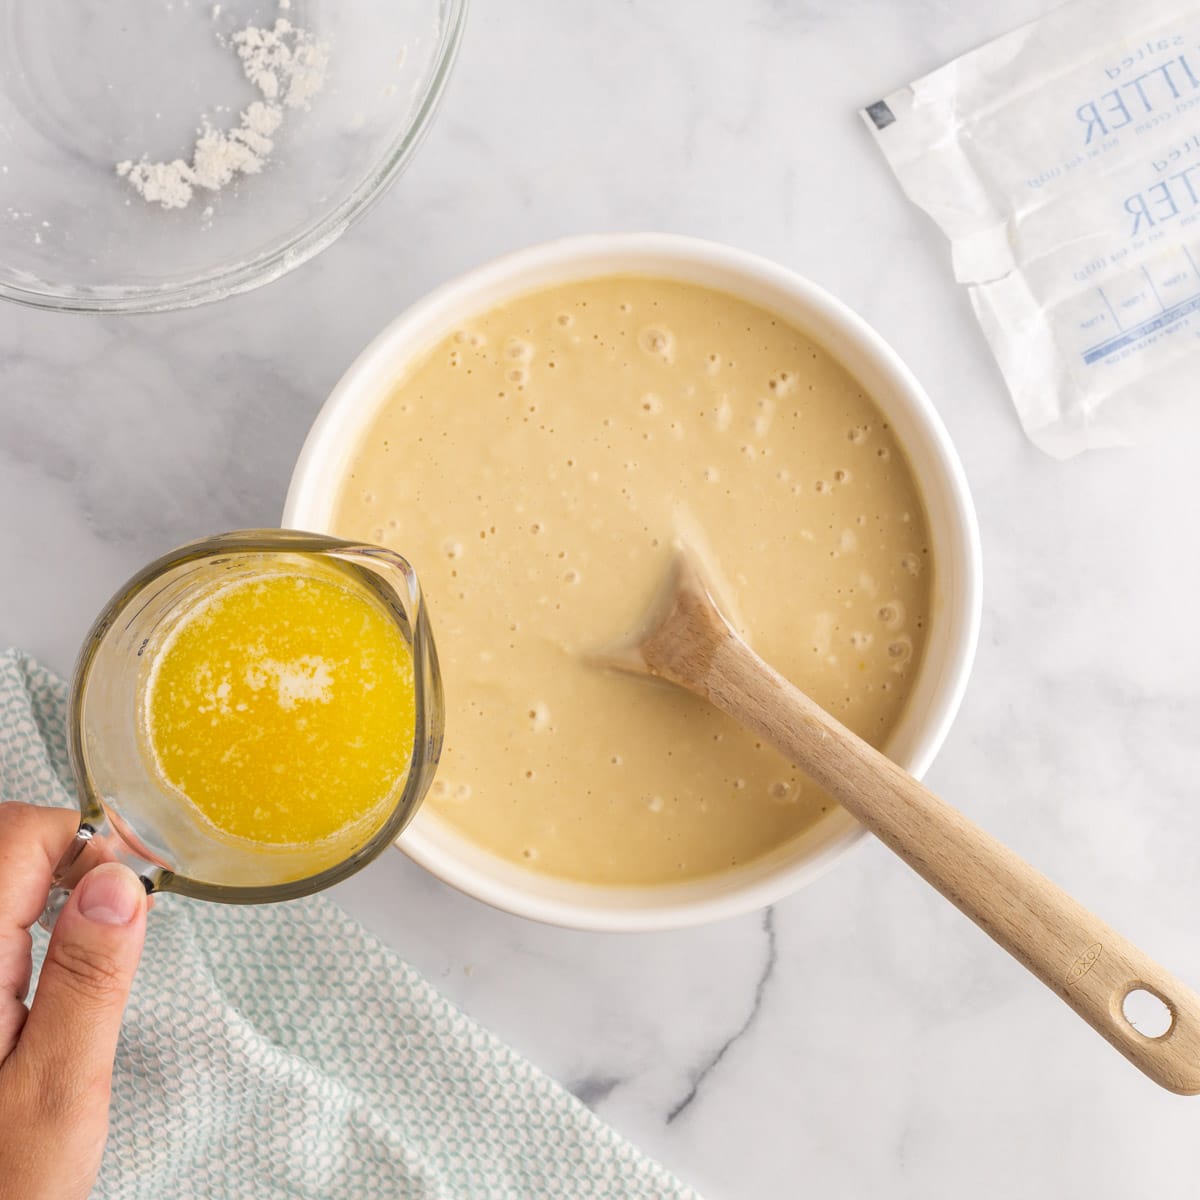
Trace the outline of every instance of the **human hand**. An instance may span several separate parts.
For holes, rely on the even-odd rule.
[[[57,919],[32,1005],[27,1009],[24,1002],[30,982],[32,941],[29,931],[46,902],[53,868],[77,829],[78,814],[15,803],[0,803],[0,1200],[87,1200],[99,1168],[107,1133],[112,1068],[123,1013],[144,940],[147,897],[135,873],[115,862],[100,863],[83,876]]]

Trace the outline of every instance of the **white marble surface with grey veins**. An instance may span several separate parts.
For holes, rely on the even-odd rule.
[[[63,672],[95,611],[134,568],[173,545],[215,530],[277,522],[293,459],[323,398],[356,352],[390,318],[433,285],[505,250],[573,231],[660,229],[720,239],[779,260],[837,293],[878,328],[924,381],[957,443],[978,504],[985,556],[985,606],[979,658],[964,709],[930,778],[934,786],[1194,984],[1200,984],[1199,571],[1196,492],[1200,408],[1176,397],[1137,448],[1057,464],[1027,444],[933,225],[903,199],[854,110],[1042,10],[1042,0],[993,5],[915,0],[682,0],[584,5],[541,0],[478,0],[443,110],[410,170],[367,218],[320,258],[267,289],[195,311],[150,318],[96,319],[0,308],[0,643],[16,643]],[[713,1200],[861,1197],[1194,1197],[1200,1156],[1200,1104],[1158,1091],[899,862],[872,842],[820,882],[768,912],[693,931],[650,936],[588,936],[515,920],[460,896],[392,853],[338,891],[339,899],[464,1007]]]

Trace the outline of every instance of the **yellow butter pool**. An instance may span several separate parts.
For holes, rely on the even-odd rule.
[[[225,835],[267,845],[305,845],[320,842],[379,815],[391,802],[413,754],[414,704],[413,661],[408,643],[381,605],[327,571],[266,570],[219,587],[179,616],[155,652],[142,697],[142,723],[149,756],[160,779]]]

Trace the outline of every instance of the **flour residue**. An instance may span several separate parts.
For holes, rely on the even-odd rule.
[[[280,15],[270,27],[247,26],[231,35],[245,77],[263,96],[241,111],[237,125],[227,131],[215,128],[206,115],[201,118],[199,131],[189,159],[177,158],[170,161],[126,160],[116,164],[116,173],[127,180],[144,200],[172,210],[189,206],[196,188],[219,192],[237,176],[261,173],[275,147],[274,139],[287,110],[307,109],[312,98],[323,89],[328,58],[327,48],[306,31]],[[214,19],[221,13],[219,4],[212,9]],[[280,10],[287,10],[291,4],[281,0]]]

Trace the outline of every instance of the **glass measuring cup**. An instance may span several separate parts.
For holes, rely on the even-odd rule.
[[[78,790],[81,818],[78,832],[58,864],[41,924],[51,927],[75,883],[96,860],[117,858],[138,873],[147,891],[172,892],[201,899],[235,903],[275,902],[310,894],[342,880],[373,859],[398,836],[431,785],[442,744],[444,712],[437,658],[419,582],[407,561],[388,550],[319,535],[282,530],[248,530],[219,535],[181,547],[144,568],[122,588],[96,620],[80,652],[72,683],[69,717],[69,752]],[[233,839],[215,828],[151,770],[139,713],[139,700],[159,643],[187,608],[226,584],[280,567],[301,574],[336,569],[341,583],[366,593],[392,619],[409,644],[413,661],[415,698],[412,758],[376,822],[354,825],[313,845],[269,845]]]

